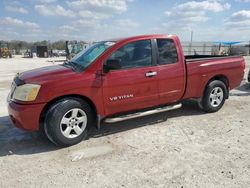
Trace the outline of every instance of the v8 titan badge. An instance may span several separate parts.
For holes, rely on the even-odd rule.
[[[126,99],[132,98],[135,96],[132,94],[129,94],[125,95],[111,97],[109,98],[111,102],[114,101]]]

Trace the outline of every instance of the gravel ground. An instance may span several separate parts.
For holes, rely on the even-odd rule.
[[[54,64],[46,59],[24,59],[19,57],[7,60],[0,59],[0,170],[0,187],[104,187],[206,187],[249,187],[250,182],[250,85],[244,80],[241,86],[230,93],[230,99],[226,101],[225,105],[218,113],[206,114],[199,110],[196,103],[192,101],[186,101],[181,109],[115,124],[103,125],[102,131],[94,131],[89,139],[69,148],[58,148],[35,133],[24,132],[13,127],[8,117],[6,106],[6,99],[11,81],[16,72],[46,65]],[[249,57],[247,71],[250,67],[250,59]],[[59,59],[48,59],[56,61]]]

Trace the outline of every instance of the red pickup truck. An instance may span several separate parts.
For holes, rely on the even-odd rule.
[[[181,100],[193,98],[197,100],[200,107],[207,112],[215,112],[219,110],[229,96],[229,90],[239,86],[243,78],[245,66],[244,58],[239,56],[231,57],[199,56],[184,56],[180,42],[176,35],[147,35],[103,41],[95,43],[69,61],[63,64],[41,68],[21,73],[14,78],[11,91],[8,98],[9,103],[8,107],[10,118],[17,127],[31,131],[43,130],[48,138],[57,145],[66,146],[75,144],[86,138],[90,126],[96,126],[100,128],[101,122],[105,121],[110,123],[170,110],[181,107]]]

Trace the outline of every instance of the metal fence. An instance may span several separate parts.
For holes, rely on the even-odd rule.
[[[233,46],[226,45],[216,44],[209,42],[192,42],[194,43],[187,42],[183,42],[182,44],[183,50],[185,55],[196,55],[194,54],[201,55],[250,55],[250,45],[231,45]]]

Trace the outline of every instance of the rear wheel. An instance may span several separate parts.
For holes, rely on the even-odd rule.
[[[198,101],[200,107],[206,112],[215,112],[219,110],[224,104],[227,94],[228,91],[226,86],[223,81],[217,80],[213,80],[215,81],[211,81],[207,86],[204,95],[200,101]]]
[[[94,120],[94,115],[93,111],[87,102],[80,100],[76,98],[65,98],[52,105],[48,111],[45,118],[45,123],[44,127],[47,137],[54,143],[61,146],[68,146],[76,144],[87,138],[88,134],[88,128],[93,124]]]

